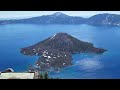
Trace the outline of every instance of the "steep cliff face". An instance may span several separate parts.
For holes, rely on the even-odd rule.
[[[59,68],[60,68],[71,65],[72,64],[71,60],[72,62],[72,54],[77,53],[95,53],[100,54],[105,52],[106,50],[99,48],[94,47],[92,43],[85,42],[77,39],[70,35],[66,33],[58,33],[54,35],[53,36],[48,38],[45,40],[29,47],[23,48],[21,49],[21,53],[25,54],[26,55],[37,55],[39,56],[40,54],[40,57],[37,63],[35,64],[38,66],[43,69],[46,68],[54,67]]]

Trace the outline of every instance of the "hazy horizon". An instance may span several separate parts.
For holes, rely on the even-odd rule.
[[[0,11],[0,19],[16,19],[27,18],[39,16],[45,15],[49,15],[53,14],[57,12],[60,12],[66,14],[70,16],[78,16],[82,17],[87,18],[94,15],[99,14],[106,13],[115,14],[119,14],[120,16],[120,11]]]

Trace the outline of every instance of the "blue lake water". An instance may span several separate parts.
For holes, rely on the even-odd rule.
[[[73,65],[62,69],[61,68],[60,72],[50,72],[49,75],[53,77],[64,78],[82,79],[97,78],[120,78],[120,27],[104,27],[85,25],[43,25],[23,24],[10,24],[8,25],[0,25],[0,71],[5,69],[8,68],[12,68],[17,72],[21,72],[26,71],[29,65],[34,65],[34,64],[38,58],[37,56],[25,56],[20,53],[20,48],[26,47],[32,45],[49,37],[59,32],[65,32],[81,40],[87,41],[92,43],[97,47],[103,48],[108,50],[108,51],[101,55],[91,54],[77,54],[73,55]]]

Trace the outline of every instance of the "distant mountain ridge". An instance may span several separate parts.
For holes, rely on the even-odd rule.
[[[88,19],[86,23],[88,24],[95,25],[105,25],[112,26],[110,25],[115,26],[120,26],[120,15],[115,14],[111,14],[106,13],[102,14],[98,14],[93,16],[89,18]]]
[[[85,19],[81,17],[77,17],[69,16],[65,14],[58,12],[56,13],[55,13],[51,15],[45,15],[37,17],[34,17],[26,19],[12,20],[0,20],[0,24],[11,24],[22,23],[26,23],[30,24],[28,23],[33,24],[81,24],[85,22]]]
[[[11,20],[13,19],[9,20],[0,20],[0,24],[15,24],[19,23],[32,24],[81,24],[96,25],[100,25],[115,26],[120,26],[120,15],[114,14],[107,14],[109,13],[99,14],[95,15],[88,18],[86,18],[75,16],[71,16],[64,14],[60,12],[57,12],[51,15],[46,15],[35,17],[23,19],[18,19],[14,20],[16,19]]]

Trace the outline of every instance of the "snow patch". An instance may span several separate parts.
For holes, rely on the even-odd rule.
[[[65,63],[62,64],[65,65]]]
[[[38,53],[35,54],[38,55]]]
[[[56,14],[54,15],[58,16],[62,14],[61,12],[54,13]]]
[[[47,57],[46,54],[41,55],[44,57]]]
[[[54,36],[50,38],[53,39],[56,35],[57,34],[53,35]]]
[[[42,53],[45,54],[47,52],[45,51]]]
[[[109,16],[109,14],[106,18],[107,21]]]
[[[48,60],[49,59],[52,57],[48,56]]]
[[[46,61],[49,61],[47,58]]]

